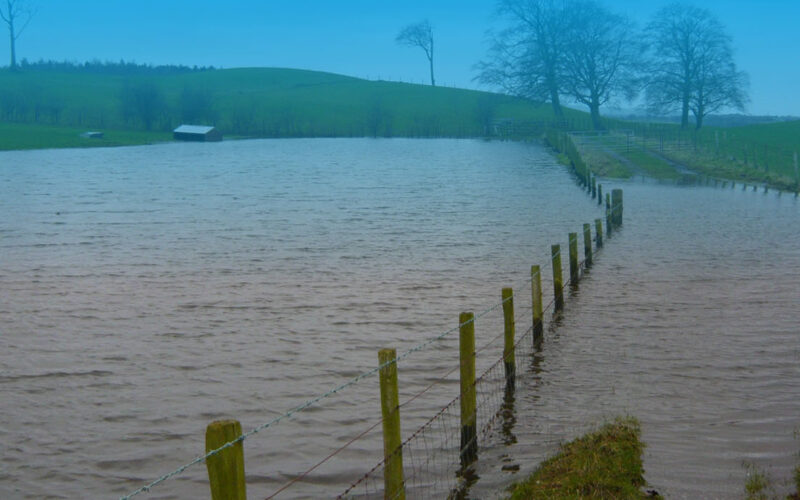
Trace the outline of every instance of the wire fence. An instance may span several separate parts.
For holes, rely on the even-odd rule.
[[[489,352],[498,347],[506,332],[496,326],[502,324],[500,310],[508,302],[517,299],[513,317],[515,324],[526,324],[525,318],[530,318],[533,306],[529,296],[534,276],[529,276],[514,285],[513,289],[518,291],[476,313],[473,318],[431,337],[372,369],[362,373],[339,385],[271,419],[230,441],[197,457],[120,498],[126,500],[151,491],[156,486],[179,475],[196,464],[207,461],[262,431],[276,426],[281,422],[371,377],[390,365],[399,363],[449,336],[468,324],[486,320],[488,331],[501,330],[476,349],[475,354],[487,361],[474,384],[477,403],[475,407],[477,432],[473,438],[476,442],[463,442],[461,419],[459,405],[461,396],[450,399],[413,432],[408,435],[395,453],[402,453],[405,467],[404,490],[414,497],[461,497],[477,478],[471,469],[462,465],[465,449],[475,445],[479,452],[483,441],[493,433],[510,440],[510,427],[514,427],[513,405],[516,373],[508,371],[506,353],[493,357]],[[378,419],[325,456],[287,481],[265,498],[274,498],[307,479],[317,469],[361,440],[373,435],[383,421]],[[383,475],[387,456],[356,480],[340,494],[338,498],[385,498]],[[409,410],[412,403],[421,401],[437,387],[453,380],[453,375],[459,368],[459,363],[453,363],[445,372],[435,377],[424,387],[399,405],[403,411]],[[521,357],[532,355],[540,346],[535,342],[533,324],[515,339],[514,352]],[[577,280],[589,268],[585,259],[578,264]],[[555,297],[542,309],[542,313],[552,310],[556,302]],[[572,277],[563,283],[567,286],[576,284]],[[560,252],[553,252],[551,259],[560,258]],[[599,254],[601,247],[597,246],[594,252]],[[436,403],[426,402],[426,408]]]
[[[459,412],[460,396],[453,398],[426,422],[403,441],[401,447],[393,453],[402,456],[404,471],[404,488],[392,496],[387,496],[384,486],[384,473],[388,456],[384,458],[336,497],[340,499],[423,498],[464,498],[477,477],[472,467],[465,467],[461,458],[470,446],[477,444],[478,456],[490,436],[495,436],[508,445],[515,439],[512,432],[515,423],[514,406],[517,373],[506,370],[506,357],[502,356],[494,360],[475,381],[477,405],[476,410],[478,432],[474,438],[478,442],[462,442],[460,438],[462,430]],[[515,339],[514,352],[520,359],[532,357],[536,351],[542,349],[534,342],[532,325]],[[522,305],[518,310],[515,306],[514,324],[521,324],[532,310],[527,297],[515,295],[511,297],[519,298]],[[502,333],[495,336],[476,350],[476,356],[486,351],[503,337]],[[576,279],[581,279],[588,271],[587,259],[579,260],[579,273]],[[399,406],[402,408],[429,390],[430,386]],[[555,304],[555,297],[543,309],[543,313],[552,310]],[[434,384],[440,382],[460,368],[455,366]],[[578,283],[572,277],[565,282],[565,286],[574,286]],[[603,247],[596,247],[594,255],[599,254]]]

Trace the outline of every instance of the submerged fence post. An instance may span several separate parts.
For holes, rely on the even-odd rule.
[[[212,500],[246,500],[246,491],[243,447],[243,443],[240,441],[208,458],[206,461]],[[206,427],[206,453],[213,451],[238,438],[243,434],[240,422],[233,420],[222,420],[213,422]]]
[[[611,237],[613,226],[612,222],[611,209],[610,194],[606,192],[606,234]]]
[[[603,247],[603,238],[602,219],[598,218],[599,219],[595,219],[596,241],[596,245],[598,249]]]
[[[380,388],[384,451],[384,498],[393,498],[405,499],[402,448],[400,421],[396,349],[384,348],[378,352]]]
[[[583,233],[585,263],[587,268],[592,266],[593,260],[592,250],[591,227],[589,223],[585,223],[583,226],[584,235]]]
[[[560,245],[556,244],[551,246],[552,263],[553,273],[554,296],[555,302],[554,307],[556,311],[561,311],[564,307],[563,284],[562,269],[560,249]]]
[[[592,197],[593,199],[597,197],[597,187],[596,176],[592,176]]]
[[[597,187],[597,195],[598,205],[602,205],[603,201],[602,184],[598,184]]]
[[[543,335],[543,305],[540,266],[534,264],[531,268],[532,309],[532,320],[533,342],[535,348],[541,343]]]
[[[512,288],[502,288],[502,294],[504,321],[504,361],[506,380],[506,388],[514,389],[515,381],[515,324],[514,315],[513,292]]]
[[[476,394],[475,381],[475,359],[474,314],[470,312],[460,313],[459,321],[460,325],[460,395],[461,438],[460,459],[462,467],[466,467],[477,459],[477,451],[478,447],[477,438]]]
[[[577,285],[579,280],[578,248],[578,240],[577,233],[573,232],[569,234],[569,257],[570,279],[570,284],[573,286]]]
[[[623,215],[623,193],[622,189],[613,189],[612,192],[612,220],[615,226],[618,227],[622,225]]]

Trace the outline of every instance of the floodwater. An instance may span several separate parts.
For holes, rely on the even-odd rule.
[[[118,497],[127,494],[203,454],[205,425],[219,418],[235,418],[250,430],[376,366],[378,349],[391,346],[402,352],[458,325],[459,311],[481,311],[498,303],[502,286],[515,286],[518,330],[528,327],[529,265],[542,264],[545,291],[549,293],[549,247],[604,213],[541,147],[531,144],[451,140],[315,139],[160,145],[134,148],[0,153],[0,439],[3,449],[0,498]],[[513,425],[483,443],[471,497],[491,497],[557,449],[557,445],[620,413],[639,417],[646,443],[645,466],[651,487],[672,498],[728,498],[742,495],[747,462],[766,469],[784,492],[800,445],[792,434],[800,425],[800,343],[796,319],[800,301],[800,205],[792,196],[700,186],[680,187],[634,182],[610,184],[625,188],[625,221],[567,303],[565,315],[549,324],[542,352],[520,356]],[[371,376],[248,438],[244,445],[250,497],[268,496],[379,421],[376,376]],[[381,459],[380,425],[284,490],[278,498],[338,496]],[[399,362],[401,402],[410,398],[458,365],[457,331]],[[458,383],[452,374],[401,410],[404,437],[409,435],[458,394]],[[209,496],[205,468],[201,462],[136,498],[192,498]],[[476,321],[479,372],[501,357],[502,318],[496,308]]]

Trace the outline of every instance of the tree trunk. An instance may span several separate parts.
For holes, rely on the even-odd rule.
[[[430,66],[430,70],[431,86],[435,86],[434,72],[433,55],[432,53],[429,59]]]
[[[684,92],[682,99],[681,124],[681,129],[687,129],[689,124],[689,107],[690,95],[688,92]]]
[[[703,124],[704,116],[704,114],[701,110],[696,116],[696,130],[700,130]]]
[[[599,109],[599,102],[593,99],[592,103],[590,105],[590,112],[592,123],[594,130],[602,130],[603,128],[600,118]]]
[[[551,84],[550,88],[550,92],[551,102],[556,119],[560,120],[563,119],[563,111],[561,107],[560,102],[559,96],[557,90]]]
[[[10,55],[11,53],[10,68],[12,70],[16,69],[16,60],[15,39],[16,41],[14,26],[14,19],[11,12],[9,12],[9,22],[8,24],[10,36]]]
[[[695,117],[696,121],[696,125],[695,130],[699,130],[702,127],[705,114],[704,104],[699,104],[696,111]],[[703,96],[702,92],[700,95],[700,100],[702,103]]]

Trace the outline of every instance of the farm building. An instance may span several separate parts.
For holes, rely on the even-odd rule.
[[[188,125],[184,124],[174,129],[173,134],[175,140],[207,142],[218,141],[222,141],[222,134],[214,127],[210,126]]]

